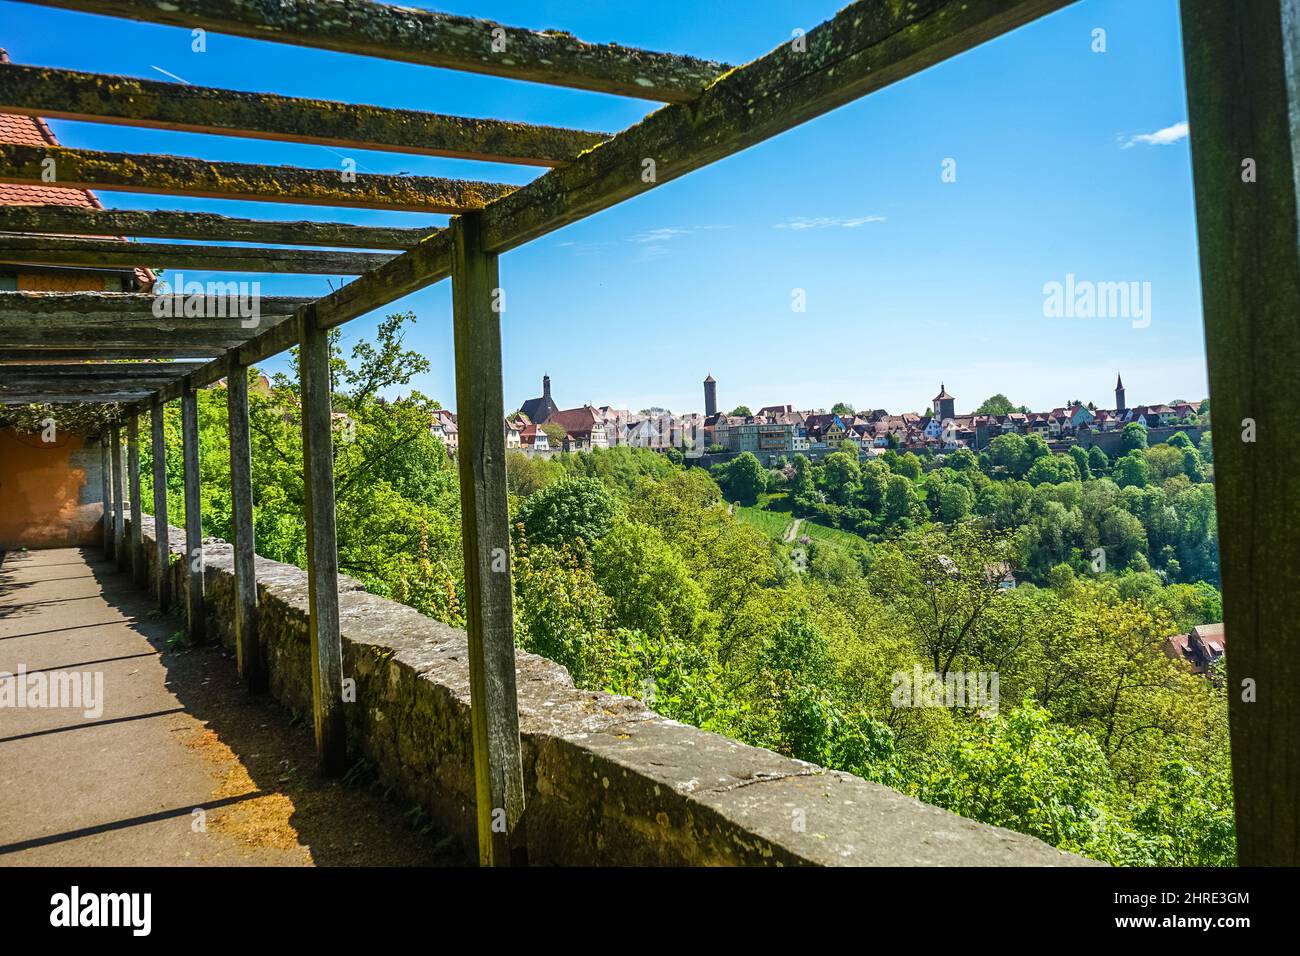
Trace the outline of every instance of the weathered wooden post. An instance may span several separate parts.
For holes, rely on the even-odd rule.
[[[498,257],[483,250],[481,216],[467,213],[453,220],[453,295],[456,389],[460,442],[457,454],[462,500],[462,529],[466,585],[473,745],[475,762],[479,851],[481,865],[503,866],[526,861],[523,784],[518,722],[510,560],[511,551],[505,469]]]
[[[233,357],[227,380],[232,519],[234,529],[235,613],[236,647],[238,669],[250,692],[266,689],[262,653],[256,630],[257,585],[255,575],[255,551],[251,478],[251,448],[247,369]]]
[[[346,770],[346,727],[344,722],[342,651],[338,601],[338,567],[332,445],[332,386],[329,365],[328,332],[317,327],[315,306],[308,306],[299,311],[299,358],[304,456],[304,498],[307,540],[310,614],[309,623],[313,686],[313,710],[317,749],[323,773],[338,774]]]
[[[106,558],[112,558],[113,532],[113,488],[110,434],[106,431],[101,437],[101,458],[103,509],[102,529],[104,554]]]
[[[168,512],[165,422],[165,406],[160,397],[154,396],[151,407],[151,434],[155,535],[155,596],[161,609],[166,609],[170,602],[170,545]]]
[[[142,511],[139,448],[139,414],[134,410],[127,420],[128,482],[130,497],[130,514],[131,524],[128,549],[133,579],[137,584],[143,586],[146,582],[142,529]]]
[[[112,479],[114,491],[113,506],[113,547],[112,552],[119,569],[123,569],[126,561],[124,536],[124,483],[121,432],[120,425],[115,422],[111,429],[111,457]]]
[[[191,381],[187,376],[182,389],[182,432],[184,475],[184,494],[187,576],[187,617],[191,640],[198,642],[203,640],[205,632],[204,587],[204,559],[202,545],[202,517],[201,513],[197,397]]]
[[[1300,405],[1295,400],[1295,378],[1300,360],[1300,5],[1296,0],[1182,0],[1182,19],[1205,326],[1214,429],[1214,460],[1225,624],[1232,643],[1227,653],[1229,710],[1239,864],[1248,866],[1300,864],[1300,597],[1300,543],[1296,506],[1300,496]]]

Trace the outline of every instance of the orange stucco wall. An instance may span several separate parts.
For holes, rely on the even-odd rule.
[[[90,291],[94,292],[111,291],[122,291],[122,280],[119,274],[87,273],[70,271],[65,273],[34,274],[30,273],[19,273],[17,277],[17,286],[20,291],[76,292]]]
[[[97,443],[87,447],[81,436],[59,433],[53,443],[42,442],[40,434],[20,434],[9,428],[0,429],[0,549],[62,547],[91,545],[102,541],[100,522],[103,514],[101,452]]]

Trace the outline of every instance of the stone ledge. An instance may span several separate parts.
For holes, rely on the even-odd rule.
[[[622,865],[900,865],[904,866],[1089,865],[1094,862],[1056,849],[1034,838],[966,819],[849,774],[820,768],[661,717],[634,699],[575,689],[565,667],[537,655],[518,653],[517,666],[529,854],[532,863]],[[357,682],[357,703],[345,705],[350,751],[373,762],[381,779],[427,810],[437,823],[475,847],[474,783],[469,718],[468,648],[465,632],[432,620],[409,608],[364,592],[354,579],[340,577],[340,610],[345,674]],[[307,575],[301,569],[257,558],[260,631],[266,650],[272,694],[298,713],[311,713],[311,685],[307,625]],[[232,646],[233,561],[230,545],[211,538],[204,548],[210,632]],[[183,594],[184,564],[172,564],[173,594]],[[144,516],[147,561],[153,564],[153,520]],[[171,553],[184,556],[184,534],[170,528]]]

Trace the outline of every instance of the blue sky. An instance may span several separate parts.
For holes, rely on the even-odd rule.
[[[965,411],[996,391],[1038,409],[1079,398],[1109,407],[1116,371],[1123,373],[1130,404],[1205,397],[1206,383],[1188,141],[1178,125],[1187,121],[1176,0],[1085,0],[1029,26],[760,145],[503,256],[505,397],[508,410],[538,392],[545,372],[562,407],[584,403],[699,410],[704,375],[716,376],[721,406],[789,403],[815,409],[842,399],[858,406],[920,411],[944,382]],[[643,101],[209,34],[206,53],[192,53],[189,31],[0,1],[0,42],[17,62],[166,79],[163,70],[191,83],[614,131],[657,108]],[[705,4],[642,0],[577,4],[540,0],[425,1],[413,4],[535,28],[562,27],[589,41],[622,43],[742,64],[833,15],[841,0],[727,0]],[[67,146],[338,169],[341,155],[330,148],[55,121],[56,132]],[[1044,317],[1044,285],[1069,275],[1095,282],[1150,282],[1150,321]],[[264,218],[314,218],[393,225],[443,225],[446,217],[100,192],[105,205],[129,208],[182,208]],[[449,282],[442,282],[383,311],[415,311],[419,322],[408,341],[429,356],[433,368],[413,385],[454,408]],[[359,170],[526,182],[541,171],[534,168],[356,151]],[[268,294],[325,295],[338,278],[249,276]],[[350,323],[344,342],[370,335],[378,315]],[[1105,29],[1106,53],[1092,52],[1095,29]],[[794,289],[806,291],[806,312],[792,311]],[[946,159],[956,160],[956,182],[941,179]]]

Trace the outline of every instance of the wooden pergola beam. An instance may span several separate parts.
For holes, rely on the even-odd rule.
[[[241,366],[253,365],[297,344],[296,323],[308,309],[321,330],[334,328],[450,275],[452,252],[451,231],[443,230],[424,239],[414,248],[392,259],[322,298],[303,305],[293,322],[282,322],[263,330],[240,346],[234,357]],[[191,376],[196,387],[211,384],[227,374],[228,362],[224,355]],[[166,390],[162,393],[169,398],[176,397]]]
[[[222,355],[265,330],[275,328],[299,307],[315,300],[302,297],[261,297],[255,300],[238,296],[154,296],[130,293],[78,293],[0,292],[0,351],[21,356],[26,349],[37,349],[46,354],[66,349],[71,357],[108,353],[149,351],[197,357],[215,350]],[[185,315],[185,302],[201,315],[192,318]]]
[[[471,698],[471,735],[474,757],[479,858],[482,865],[503,866],[526,862],[525,805],[517,706],[510,556],[511,550],[505,467],[505,442],[499,423],[503,416],[500,315],[494,304],[500,284],[497,256],[482,251],[479,216],[454,219],[453,297],[456,393],[462,442],[458,452]]]
[[[156,318],[156,307],[169,296],[142,293],[7,291],[0,293],[0,324],[16,318],[34,320],[38,317],[42,325],[75,323],[80,321],[141,322],[159,328],[175,327],[201,320],[180,318]],[[262,317],[291,315],[302,305],[315,301],[309,297],[283,296],[261,296],[258,300]],[[200,303],[197,297],[190,301],[207,315],[237,316],[241,298],[237,295],[207,295]]]
[[[13,64],[0,65],[0,112],[23,115],[336,146],[344,149],[389,150],[405,153],[554,167],[607,139],[609,134],[488,119],[478,119],[410,110],[202,87],[176,83]]]
[[[7,235],[0,233],[0,262],[39,266],[133,267],[143,264],[153,267],[194,269],[243,273],[359,275],[393,258],[394,254],[302,249],[273,249],[166,243],[142,243],[93,238]]]
[[[359,249],[409,249],[435,231],[438,227],[414,228],[383,227],[312,221],[268,221],[229,217],[211,213],[168,210],[147,211],[56,206],[0,205],[0,232],[75,236],[136,237],[201,240],[207,242],[236,242]]]
[[[199,27],[221,33],[576,88],[667,102],[689,102],[698,97],[707,84],[730,68],[725,64],[681,55],[652,52],[611,44],[589,44],[567,33],[506,27],[491,21],[356,0],[332,0],[327,5],[307,0],[278,0],[275,4],[249,0],[171,0],[166,4],[148,0],[28,0],[42,5],[190,28]]]
[[[311,663],[313,715],[317,750],[322,772],[338,776],[346,770],[347,742],[343,680],[343,658],[338,596],[338,566],[332,427],[333,398],[330,368],[328,334],[319,328],[308,307],[300,318],[299,372],[302,415],[304,516],[306,529],[309,621],[308,628]]]
[[[153,466],[153,486],[155,533],[155,555],[154,591],[160,610],[167,610],[170,604],[170,538],[167,495],[167,464],[165,422],[165,406],[156,395],[150,405],[151,433],[151,454]]]
[[[182,451],[183,473],[184,525],[186,544],[186,616],[189,634],[193,641],[201,643],[206,633],[206,613],[204,593],[205,579],[205,555],[203,550],[199,428],[196,393],[183,378],[182,405]]]
[[[219,346],[194,346],[186,344],[176,344],[164,346],[106,347],[92,344],[62,348],[0,348],[0,363],[25,363],[43,361],[54,361],[58,362],[198,358],[214,358],[225,354],[226,349]]]
[[[0,405],[8,406],[25,405],[96,404],[123,404],[141,401],[150,397],[152,392],[145,389],[101,389],[80,394],[50,390],[8,393],[0,393]]]
[[[188,362],[84,363],[61,364],[45,363],[32,363],[26,364],[8,363],[0,364],[0,385],[10,381],[25,380],[60,380],[75,378],[91,381],[116,382],[151,382],[188,374],[201,363]]]
[[[214,161],[167,155],[143,155],[0,143],[0,182],[192,197],[383,209],[450,214],[478,209],[517,188],[506,184],[420,176],[391,175]]]
[[[1300,96],[1300,9],[1293,0],[1182,0],[1181,12],[1207,358],[1214,425],[1214,469],[1224,620],[1233,647],[1225,654],[1238,864],[1242,866],[1296,866],[1300,861],[1300,698],[1294,690],[1300,678],[1300,590],[1293,585],[1300,573],[1300,541],[1296,534],[1296,501],[1300,494],[1300,408],[1294,398],[1296,370],[1300,365]]]

